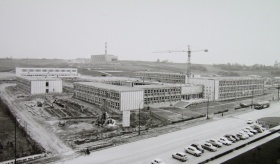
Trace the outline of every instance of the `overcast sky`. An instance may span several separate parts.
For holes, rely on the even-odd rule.
[[[200,52],[192,53],[192,62],[204,64],[223,63],[236,63],[250,65],[257,64],[273,65],[276,60],[280,61],[280,0],[274,0],[74,0],[0,0],[0,57],[27,58],[60,58],[64,59],[87,58],[94,54],[104,54],[104,43],[108,41],[108,53],[116,55],[122,60],[140,60],[153,61],[166,59],[175,62],[187,62],[187,53],[153,53],[154,51],[169,50],[187,50],[187,45],[191,45],[192,50],[209,49],[208,53]]]

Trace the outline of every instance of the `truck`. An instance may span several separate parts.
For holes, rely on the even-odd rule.
[[[254,108],[257,109],[261,109],[268,108],[270,105],[270,101],[259,101],[261,102],[256,102],[258,103],[254,104]]]

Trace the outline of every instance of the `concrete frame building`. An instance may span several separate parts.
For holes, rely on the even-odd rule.
[[[88,79],[92,82],[74,82],[74,97],[81,100],[112,110],[118,113],[123,113],[123,126],[125,127],[130,126],[130,110],[143,109],[144,105],[147,105],[155,103],[179,101],[183,99],[187,100],[194,98],[202,98],[203,85],[177,84],[169,84],[150,82],[142,82],[137,79],[131,80],[124,80],[128,78],[111,77],[107,78],[102,77],[104,78],[94,80],[94,78]]]
[[[143,101],[144,93],[142,89],[141,88],[137,88],[122,86],[116,86],[108,84],[91,82],[75,82],[74,85],[74,91],[75,89],[74,97],[88,102],[94,104],[98,105],[102,107],[108,108],[117,112],[121,111],[130,110],[134,110],[140,108],[138,107],[143,108],[143,105],[141,106],[140,102]]]
[[[204,98],[208,98],[209,96],[209,100],[214,101],[219,101],[235,99],[239,98],[250,97],[264,94],[264,80],[263,78],[241,77],[202,77],[200,78],[190,78],[190,83],[204,85]]]
[[[183,84],[187,83],[187,75],[185,74],[180,73],[176,73],[158,72],[148,72],[142,71],[144,72],[135,72],[134,76],[135,78],[139,78],[145,80],[153,80],[166,83],[172,83]],[[191,77],[200,77],[200,75],[191,75]]]
[[[142,88],[144,91],[144,104],[148,105],[150,104],[159,103],[170,102],[174,102],[184,100],[194,99],[198,98],[202,98],[203,94],[202,93],[203,89],[203,85],[196,85],[180,84],[182,85],[176,84],[168,84],[160,85],[152,84],[150,85],[133,85],[137,88]]]
[[[28,94],[34,95],[37,94],[56,93],[62,93],[62,80],[57,78],[41,78],[23,77],[17,77],[17,88]]]
[[[21,77],[25,76],[30,77],[66,77],[71,77],[69,78],[78,77],[79,76],[77,68],[26,68],[16,67],[16,76]]]

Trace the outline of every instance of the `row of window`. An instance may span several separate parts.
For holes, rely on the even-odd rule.
[[[40,69],[22,69],[22,72],[77,72],[77,70],[68,70],[70,69],[62,70],[52,70],[42,69],[44,70]]]

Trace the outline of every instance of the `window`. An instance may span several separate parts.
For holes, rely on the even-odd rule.
[[[49,82],[46,82],[46,86],[48,87],[49,86]]]

